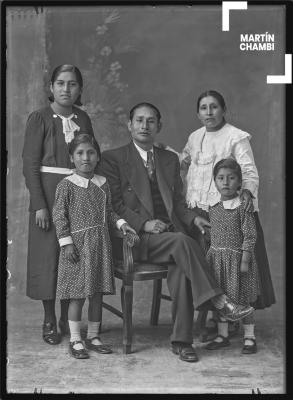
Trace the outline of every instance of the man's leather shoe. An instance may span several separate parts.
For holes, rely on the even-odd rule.
[[[61,341],[60,335],[57,333],[57,329],[56,324],[54,324],[50,322],[46,323],[44,323],[42,327],[42,334],[43,340],[47,343],[51,345],[55,345],[60,343]]]
[[[226,347],[230,345],[230,342],[227,337],[221,336],[223,335],[218,334],[216,338],[219,337],[222,339],[221,342],[214,340],[206,345],[205,348],[205,349],[210,350],[217,350],[223,347]]]
[[[69,352],[74,358],[79,359],[88,359],[89,357],[88,353],[87,352],[84,348],[78,350],[73,347],[74,345],[79,343],[83,345],[82,341],[81,341],[77,340],[79,341],[69,342]]]
[[[91,342],[95,339],[101,340],[100,339],[99,337],[92,337],[94,338],[86,339],[85,340],[85,346],[88,350],[92,350],[97,352],[101,354],[109,354],[113,353],[110,347],[107,346],[103,344],[99,345],[94,344]]]
[[[179,358],[183,361],[192,362],[196,362],[199,360],[194,348],[189,344],[185,343],[181,343],[173,342],[172,345],[172,352],[177,355],[179,355]]]
[[[252,341],[254,343],[251,345],[245,345],[245,343],[242,349],[242,354],[255,354],[257,351],[257,347],[255,339],[251,338],[244,338],[244,343],[246,339],[247,341],[248,339]]]
[[[247,316],[253,312],[254,308],[250,306],[245,306],[236,304],[231,301],[231,300],[227,299],[224,304],[223,308],[218,310],[220,316],[228,320],[229,321],[236,321],[241,319]]]

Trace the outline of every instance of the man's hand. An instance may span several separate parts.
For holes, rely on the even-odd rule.
[[[254,208],[252,198],[254,198],[254,197],[248,189],[242,189],[240,192],[240,200],[243,201],[244,199],[244,205],[245,211],[252,212],[254,211]]]
[[[160,220],[156,219],[157,220],[152,220],[146,221],[146,222],[143,227],[144,232],[151,233],[161,233],[167,230],[168,226],[168,225]]]
[[[75,246],[74,244],[68,244],[63,247],[64,249],[64,254],[66,259],[73,263],[75,263],[79,261],[79,256],[78,251]]]
[[[36,211],[35,219],[36,223],[36,225],[45,230],[46,231],[48,231],[50,227],[50,225],[49,212],[47,208],[43,208],[45,209],[40,209]]]
[[[196,218],[195,216],[194,222],[195,226],[197,226],[199,230],[200,230],[203,235],[206,233],[205,228],[210,228],[210,224],[205,218],[198,216]]]

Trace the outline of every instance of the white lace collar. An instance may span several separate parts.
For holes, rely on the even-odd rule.
[[[65,137],[65,141],[67,144],[71,142],[73,140],[74,136],[74,132],[80,130],[80,127],[71,119],[76,118],[77,118],[77,115],[73,113],[67,117],[65,117],[59,114],[53,114],[53,118],[57,118],[57,116],[61,118],[62,122],[63,133]]]
[[[74,174],[67,177],[64,179],[67,179],[76,185],[80,187],[87,188],[89,183],[89,180],[89,179],[83,177],[75,173]],[[100,187],[106,182],[106,178],[102,176],[96,174],[90,179],[92,183],[93,183],[97,186]]]
[[[240,206],[241,202],[240,197],[238,196],[232,199],[223,201],[222,203],[224,208],[227,209],[234,209]]]

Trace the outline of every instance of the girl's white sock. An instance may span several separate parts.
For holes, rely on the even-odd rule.
[[[68,320],[70,332],[70,342],[79,341],[81,341],[81,337],[80,330],[81,321],[74,321]],[[74,345],[74,349],[79,350],[84,348],[83,344],[79,343],[79,344]]]
[[[100,322],[88,321],[87,338],[90,339],[96,336],[98,336],[99,326],[100,326]]]
[[[89,321],[88,322],[87,339],[91,339],[98,336],[99,329],[100,323],[101,322],[97,322]],[[94,339],[92,342],[92,344],[97,345],[103,344],[98,339]]]
[[[245,345],[252,345],[255,343],[251,340],[248,339],[255,339],[254,330],[255,325],[253,324],[243,324],[244,333]]]

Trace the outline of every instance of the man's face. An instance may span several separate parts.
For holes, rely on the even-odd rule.
[[[136,145],[137,145],[145,150],[151,149],[157,135],[161,128],[161,124],[158,120],[156,112],[151,108],[147,106],[143,106],[138,108],[134,111],[133,119],[128,122],[128,128]]]

